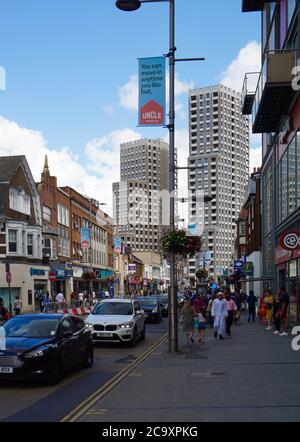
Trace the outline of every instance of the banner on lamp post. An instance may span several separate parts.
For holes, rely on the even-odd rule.
[[[166,62],[165,57],[153,57],[149,58],[145,58],[139,59],[139,126],[165,126],[166,106]]]
[[[114,253],[117,254],[121,254],[122,252],[122,237],[115,237],[114,240]]]
[[[83,228],[81,228],[81,247],[84,249],[89,249],[90,247],[90,229],[87,227]]]

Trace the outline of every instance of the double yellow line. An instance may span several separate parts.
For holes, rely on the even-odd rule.
[[[104,385],[89,397],[81,403],[61,420],[60,422],[76,422],[85,414],[99,401],[121,382],[125,378],[157,349],[165,342],[169,334],[167,333],[157,341],[141,355],[135,361],[118,373]]]

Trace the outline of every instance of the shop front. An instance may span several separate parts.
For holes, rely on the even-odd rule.
[[[300,323],[300,249],[292,245],[293,250],[289,250],[283,242],[283,238],[292,232],[285,232],[280,236],[278,245],[276,248],[275,254],[277,274],[277,285],[279,289],[284,287],[290,298],[290,305],[289,312],[291,324],[295,324]],[[300,240],[300,231],[298,237]]]
[[[39,307],[38,297],[40,293],[50,291],[49,272],[49,266],[39,266],[37,265],[10,263],[10,269],[12,276],[11,289],[9,298],[9,292],[8,285],[6,281],[5,264],[1,265],[0,270],[0,297],[3,301],[5,307],[9,307],[10,297],[12,305],[17,296],[22,302],[22,312],[25,313],[35,312]]]

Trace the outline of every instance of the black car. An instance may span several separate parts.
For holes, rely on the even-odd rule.
[[[153,296],[154,297],[139,297],[135,299],[138,303],[140,307],[144,312],[145,316],[147,322],[153,321],[158,323],[162,321],[162,306],[159,302],[157,297]]]
[[[80,366],[88,368],[92,366],[94,357],[94,350],[91,333],[81,318],[60,314],[38,314],[17,316],[7,321],[0,330],[0,379],[41,379],[53,384],[59,383],[64,372]]]
[[[168,298],[168,294],[162,294],[157,296],[158,301],[162,307],[162,311],[163,317],[168,317],[168,302],[169,302]]]

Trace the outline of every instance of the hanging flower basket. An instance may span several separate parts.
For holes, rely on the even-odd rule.
[[[173,254],[183,256],[193,256],[201,251],[202,243],[200,237],[188,237],[185,230],[175,230],[168,233],[162,237],[161,241],[162,249],[165,254]]]
[[[208,271],[203,269],[196,271],[196,278],[201,281],[202,280],[207,280],[208,276]]]
[[[96,278],[96,274],[93,272],[85,272],[84,274],[83,272],[82,278],[83,280],[92,281],[90,280],[95,280]]]

